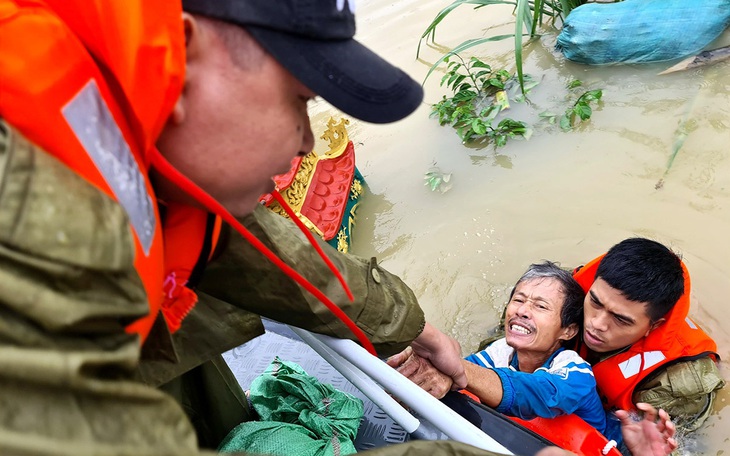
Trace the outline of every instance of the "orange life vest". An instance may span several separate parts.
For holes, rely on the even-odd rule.
[[[143,281],[150,305],[149,315],[130,326],[127,331],[139,333],[143,339],[152,325],[162,302],[163,266],[162,235],[156,199],[147,174],[157,138],[180,92],[184,78],[184,46],[180,2],[57,0],[0,0],[0,24],[2,31],[0,42],[0,116],[32,142],[58,159],[104,193],[115,200],[127,211],[136,246],[135,266]]]
[[[593,365],[593,370],[599,392],[607,407],[628,410],[634,409],[633,394],[636,387],[651,374],[661,367],[672,363],[700,358],[708,355],[718,360],[716,343],[688,316],[690,304],[690,277],[686,266],[682,263],[684,275],[684,292],[678,302],[665,317],[666,321],[643,338],[625,350]],[[574,277],[587,293],[593,283],[602,255],[574,272]],[[587,348],[582,343],[579,352],[585,359],[587,353]]]
[[[163,233],[165,249],[165,280],[163,284],[164,299],[161,309],[169,330],[173,333],[179,329],[183,319],[194,307],[198,299],[193,290],[212,256],[218,241],[222,224],[221,218],[202,209],[175,203],[168,203],[165,208]]]

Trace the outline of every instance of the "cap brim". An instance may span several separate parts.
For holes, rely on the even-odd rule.
[[[423,91],[421,86],[401,70],[395,67],[353,39],[339,40],[315,40],[255,26],[245,26],[252,36],[288,70],[308,88],[337,108],[351,116],[371,123],[387,123],[397,121],[411,114],[420,104],[423,98]]]

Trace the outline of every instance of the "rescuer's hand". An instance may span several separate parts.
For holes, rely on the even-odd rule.
[[[624,442],[633,455],[662,456],[668,455],[677,449],[678,444],[674,438],[676,428],[666,411],[662,410],[657,411],[654,407],[646,403],[637,403],[636,408],[645,413],[640,421],[635,421],[626,410],[618,410],[615,414],[620,421]]]
[[[423,332],[412,342],[412,347],[415,354],[430,361],[432,365],[442,373],[450,377],[454,384],[452,389],[463,389],[467,384],[467,379],[464,368],[461,362],[462,358],[460,344],[453,338],[440,331],[428,323],[426,323]]]
[[[415,354],[412,348],[408,347],[406,350],[389,358],[387,362],[390,366],[395,368],[402,374],[433,396],[439,399],[452,389],[453,382],[450,377],[442,373],[427,360]]]

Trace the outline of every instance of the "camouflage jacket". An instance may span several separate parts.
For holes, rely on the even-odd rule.
[[[173,339],[163,331],[152,332],[145,346],[146,357],[140,372],[140,348],[138,338],[125,332],[126,325],[148,312],[144,289],[133,264],[133,243],[125,213],[120,206],[0,121],[0,455],[122,455],[174,455],[200,454],[191,423],[172,397],[153,387],[262,332],[258,314],[335,336],[350,337],[349,331],[316,301],[287,280],[240,240],[231,236],[225,249],[211,265],[199,288],[200,302]],[[337,298],[341,289],[299,237],[279,245],[278,240],[289,238],[290,222],[262,212],[247,222],[288,264],[307,265],[304,274],[338,303],[372,339],[383,356],[403,349],[423,329],[424,317],[412,293],[398,278],[379,268],[375,261],[333,254],[358,299],[353,304]],[[434,454],[490,454],[451,442],[418,442],[377,450],[381,454],[418,454],[425,443]]]

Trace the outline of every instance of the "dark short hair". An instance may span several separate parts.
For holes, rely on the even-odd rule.
[[[570,272],[559,267],[559,265],[553,262],[545,260],[543,263],[531,264],[527,270],[516,283],[510,295],[511,300],[518,285],[525,281],[535,279],[553,279],[557,280],[564,295],[564,299],[561,311],[561,327],[566,328],[573,324],[577,324],[579,328],[582,327],[583,321],[584,302],[585,294],[582,288],[574,278]],[[563,345],[567,345],[568,341],[563,341]]]
[[[680,257],[665,246],[658,242],[644,238],[629,238],[613,246],[606,254],[597,268],[596,277],[604,280],[608,285],[617,290],[628,300],[647,304],[647,314],[652,322],[659,320],[667,314],[678,301],[684,292],[684,276]]]

